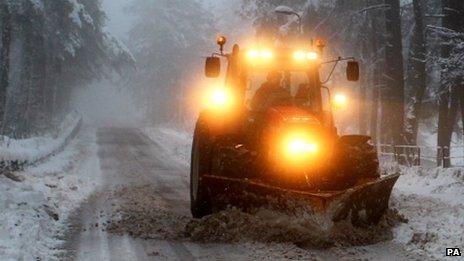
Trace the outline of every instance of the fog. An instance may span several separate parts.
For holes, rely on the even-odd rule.
[[[302,18],[303,38],[310,45],[311,39],[322,38],[328,42],[323,54],[326,61],[334,57],[355,57],[361,64],[361,82],[347,83],[343,66],[336,67],[334,76],[325,83],[334,92],[340,90],[351,96],[349,112],[336,114],[336,118],[346,118],[338,126],[340,130],[371,135],[382,143],[417,144],[419,137],[430,137],[431,142],[419,142],[424,145],[448,146],[454,133],[461,133],[461,125],[456,124],[461,105],[455,98],[460,96],[461,88],[452,88],[462,77],[462,33],[458,22],[448,24],[456,33],[441,30],[441,24],[435,19],[413,15],[414,13],[435,14],[440,12],[442,6],[435,1],[427,1],[421,9],[402,1],[398,1],[396,20],[384,19],[385,11],[382,6],[366,7],[364,2],[287,0],[279,1],[249,0],[189,1],[103,0],[102,5],[97,1],[64,1],[69,8],[58,8],[57,4],[44,5],[37,9],[22,9],[8,1],[12,14],[31,18],[18,21],[9,21],[8,15],[3,15],[0,29],[4,40],[0,46],[12,51],[3,53],[13,62],[0,65],[2,79],[0,93],[1,130],[3,134],[15,137],[26,137],[47,131],[61,121],[71,109],[81,110],[89,121],[101,123],[114,121],[118,124],[141,117],[144,124],[167,124],[179,127],[192,126],[199,108],[193,108],[191,94],[205,80],[202,74],[203,58],[218,49],[213,40],[220,33],[230,38],[226,51],[236,42],[243,46],[262,39],[281,43],[299,34],[294,17],[275,13],[275,7],[284,4],[298,11]],[[441,47],[448,46],[448,56],[442,58]],[[27,0],[34,8],[39,1]],[[44,22],[42,27],[33,27],[38,21]],[[8,23],[13,23],[15,30],[9,31]],[[59,31],[63,37],[52,37]]]
[[[114,74],[101,80],[96,80],[92,83],[74,91],[72,104],[75,109],[81,112],[88,123],[96,125],[111,125],[122,126],[131,125],[164,124],[173,125],[173,117],[187,124],[180,124],[185,127],[191,126],[196,109],[192,112],[192,107],[188,97],[178,97],[174,95],[176,89],[184,93],[191,93],[190,89],[198,84],[187,84],[183,82],[200,81],[199,70],[202,66],[203,57],[214,49],[214,37],[222,29],[217,29],[210,24],[209,31],[204,32],[195,28],[195,22],[192,28],[177,32],[182,37],[190,37],[185,40],[193,43],[187,43],[198,50],[193,52],[173,43],[178,36],[169,37],[163,34],[176,34],[175,30],[171,33],[166,32],[159,35],[155,35],[158,26],[182,25],[189,22],[189,20],[165,17],[161,19],[155,16],[175,12],[169,5],[151,10],[149,6],[137,10],[134,5],[143,6],[145,1],[127,0],[104,0],[102,4],[103,10],[106,14],[105,30],[118,38],[129,50],[135,57],[135,72],[129,68],[120,75]],[[204,18],[213,21],[231,4],[226,1],[202,1],[201,5],[188,7],[179,0],[179,10],[202,12],[203,7],[208,17]],[[224,26],[223,30],[233,28],[220,18],[219,26]],[[203,26],[206,20],[198,20],[198,26]],[[157,40],[165,37],[169,38],[164,42]],[[186,62],[198,66],[192,67],[187,66]],[[182,53],[184,57],[175,57]],[[144,22],[151,28],[146,28]],[[167,63],[166,68],[161,65]],[[211,42],[207,45],[206,40]]]
[[[112,80],[102,80],[89,85],[84,88],[77,90],[73,93],[73,106],[83,117],[85,122],[95,127],[107,127],[111,126],[122,127],[142,127],[148,124],[143,118],[141,112],[137,110],[134,99],[132,97],[129,90],[118,88],[118,83]]]
[[[127,39],[127,34],[130,29],[134,19],[134,17],[130,15],[128,11],[126,10],[133,1],[131,0],[103,0],[102,6],[107,16],[107,21],[106,25],[108,30],[114,35],[121,39]]]
[[[86,123],[96,127],[107,126],[140,126],[144,125],[142,114],[137,107],[130,88],[130,83],[122,76],[116,74],[112,74],[104,79],[96,80],[92,83],[78,89],[73,92],[73,98],[72,102],[73,108],[81,113]],[[116,37],[124,43],[127,41],[129,31],[135,18],[127,10],[132,0],[104,0],[102,6],[107,17],[104,29]]]
[[[209,212],[208,190],[199,187],[210,184],[201,178],[203,174],[222,175],[226,178],[243,178],[272,186],[288,184],[295,188],[306,188],[304,192],[324,192],[333,180],[338,191],[344,186],[369,187],[388,194],[370,181],[378,178],[377,163],[381,162],[382,174],[402,174],[390,202],[397,210],[389,212],[411,221],[386,236],[393,243],[359,246],[357,252],[347,245],[325,249],[322,257],[376,259],[370,250],[384,258],[393,251],[411,251],[410,258],[425,250],[433,260],[443,258],[443,246],[462,246],[463,210],[464,136],[464,1],[435,0],[41,0],[0,0],[0,197],[0,260],[51,260],[65,256],[41,257],[42,246],[61,253],[61,245],[69,246],[70,254],[90,254],[81,260],[112,259],[132,260],[131,256],[149,259],[171,257],[208,259],[213,256],[262,259],[302,258],[300,246],[309,247],[303,242],[259,242],[254,236],[249,248],[238,244],[196,244],[193,236],[183,238],[185,225],[178,222],[185,219],[192,229],[206,227],[219,242],[229,235],[213,228],[208,222],[218,223],[216,216],[191,222],[190,215],[176,216],[189,209],[188,200],[170,200],[188,195],[191,187],[197,214]],[[150,238],[163,243],[164,252],[151,247],[153,241],[133,240],[129,237],[108,237],[107,225],[123,223],[112,219],[126,217],[131,228],[150,231]],[[221,76],[214,78],[204,77],[205,57],[221,56]],[[153,213],[159,211],[166,220],[157,223],[176,230],[152,233]],[[276,166],[269,159],[286,162],[280,155],[296,156],[297,168]],[[236,42],[246,60],[227,56]],[[228,38],[223,55],[215,40],[220,34]],[[125,215],[123,209],[108,203],[110,199],[129,208],[137,216]],[[292,179],[281,183],[275,170],[283,170]],[[324,169],[341,170],[324,177],[324,171],[313,172],[321,163]],[[198,122],[197,132],[193,130],[201,110],[205,112]],[[249,111],[254,96],[258,109]],[[48,245],[48,236],[53,236],[57,244]],[[321,88],[327,97],[321,106]],[[318,258],[311,250],[307,259]],[[70,234],[62,230],[69,222]],[[121,194],[142,197],[126,199]],[[355,221],[363,216],[353,212]],[[247,242],[234,236],[234,242]],[[196,234],[209,237],[199,229]],[[302,77],[291,75],[297,70]],[[274,141],[282,148],[273,148]],[[388,215],[384,221],[391,225]]]

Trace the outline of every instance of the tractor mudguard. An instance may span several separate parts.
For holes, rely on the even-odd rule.
[[[212,110],[208,109],[207,110],[203,110],[200,114],[198,119],[206,123],[208,127],[211,136],[216,137],[225,135],[229,134],[233,134],[237,132],[239,119],[236,114],[228,114],[218,113]]]

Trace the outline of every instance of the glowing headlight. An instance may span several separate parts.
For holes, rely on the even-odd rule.
[[[264,49],[266,50],[262,50],[260,54],[262,58],[267,59],[269,59],[273,57],[273,54],[271,50],[270,50]]]
[[[344,110],[347,108],[348,98],[343,94],[336,94],[333,99],[333,106],[335,109]]]
[[[318,58],[318,53],[313,51],[307,52],[300,50],[298,50],[293,53],[293,58],[298,61],[313,60],[317,60]]]
[[[306,56],[308,60],[314,60],[318,59],[318,53],[316,52],[308,52]]]
[[[306,53],[303,51],[295,51],[294,55],[293,55],[295,60],[305,60],[306,58]]]
[[[264,59],[268,60],[273,58],[273,53],[271,50],[267,49],[262,49],[264,50],[249,50],[247,53],[247,58],[251,60],[260,59]]]
[[[249,50],[247,53],[247,57],[251,59],[254,59],[259,57],[259,52],[256,50]]]
[[[203,98],[203,103],[204,108],[208,108],[220,111],[228,110],[233,104],[233,96],[231,92],[228,88],[224,87],[218,87],[210,89],[209,89],[204,93]]]
[[[287,148],[289,154],[296,156],[304,154],[313,154],[318,152],[319,148],[317,144],[308,142],[301,139],[295,139],[290,141]]]
[[[217,106],[223,106],[227,104],[229,100],[229,96],[227,90],[226,90],[223,88],[219,89],[215,89],[212,93],[211,98],[211,104]]]

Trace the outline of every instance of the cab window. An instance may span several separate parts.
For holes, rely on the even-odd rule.
[[[270,72],[260,72],[252,74],[248,77],[246,95],[245,100],[247,108],[254,111],[253,99],[260,88],[276,88],[280,91],[276,93],[283,93],[277,96],[285,96],[284,92],[286,92],[291,99],[291,103],[304,106],[310,106],[310,101],[307,89],[309,88],[307,74],[302,71],[295,72],[285,71],[274,71]]]

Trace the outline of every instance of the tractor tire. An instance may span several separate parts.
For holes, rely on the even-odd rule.
[[[376,150],[373,146],[367,143],[363,143],[351,148],[353,151],[351,158],[354,164],[354,171],[357,177],[363,179],[375,179],[380,177],[379,166],[379,162]]]
[[[202,177],[210,172],[211,166],[211,150],[212,152],[211,140],[206,122],[205,122],[200,119],[197,123],[195,130],[192,147],[191,160],[190,185],[191,211],[193,218],[201,218],[212,213],[212,207],[210,191]]]
[[[372,180],[380,177],[378,156],[374,147],[370,144],[368,142],[370,138],[365,136],[345,136],[341,138],[337,148],[335,165],[338,170],[336,172],[336,176],[333,178],[335,182],[328,189],[346,189],[354,186],[367,180]]]

